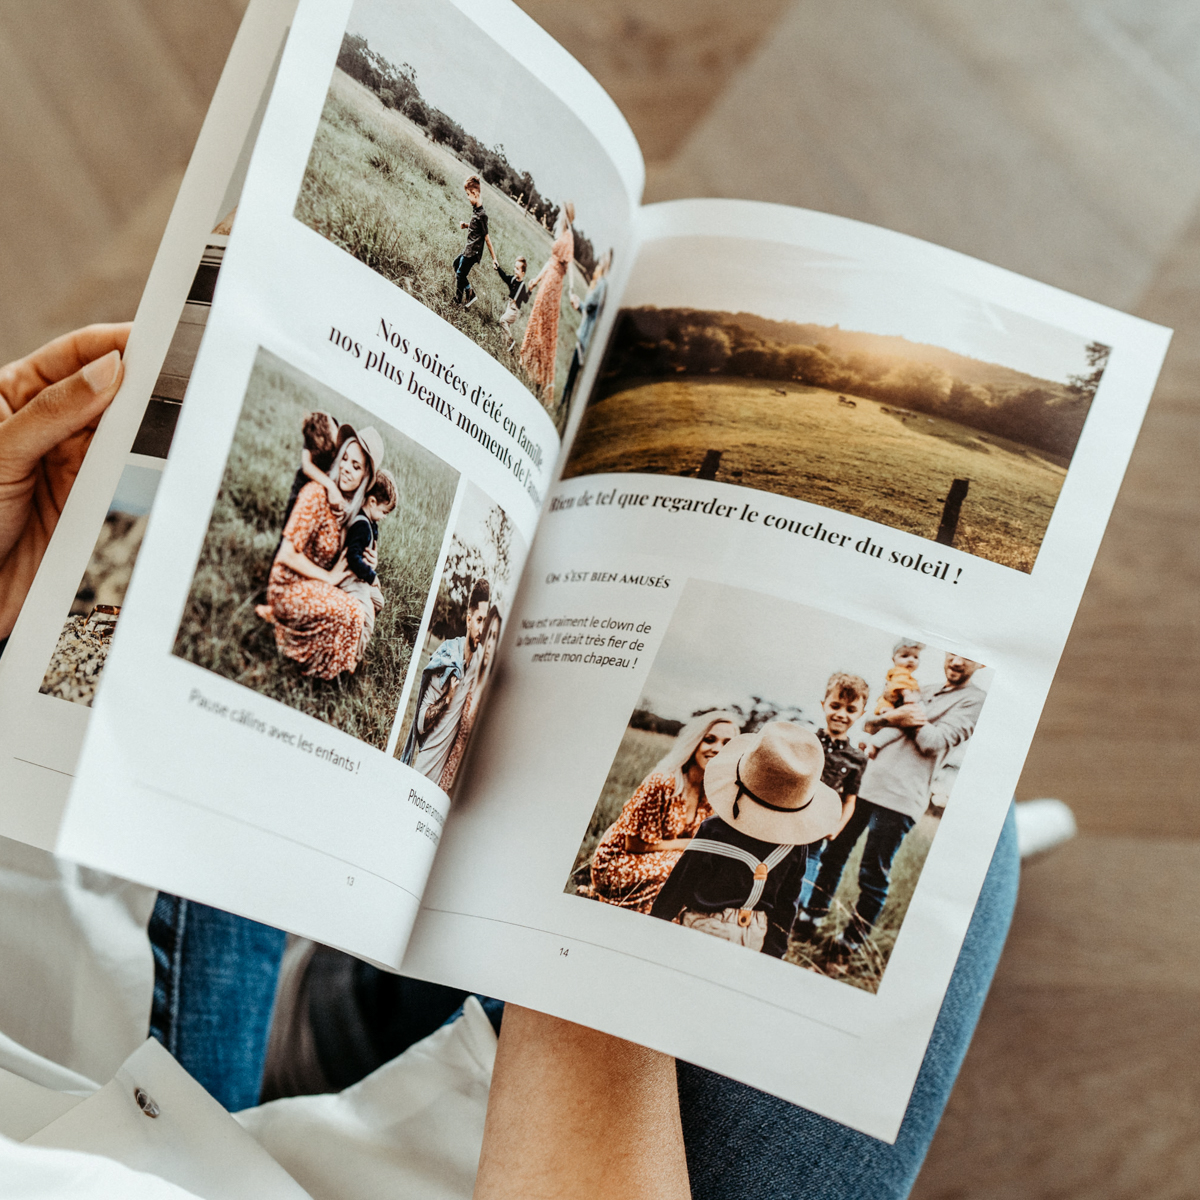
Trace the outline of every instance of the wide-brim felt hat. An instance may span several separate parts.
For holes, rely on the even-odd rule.
[[[370,470],[370,480],[373,481],[383,463],[385,449],[382,437],[374,427],[370,426],[357,430],[349,424],[340,424],[337,440],[336,448],[338,452],[346,442],[353,439],[359,443],[367,457]]]
[[[825,753],[814,733],[792,722],[774,721],[755,733],[735,736],[708,762],[704,779],[705,795],[715,814],[732,827],[758,840],[778,844],[808,845],[832,834],[841,819],[842,805],[838,792],[821,782]]]

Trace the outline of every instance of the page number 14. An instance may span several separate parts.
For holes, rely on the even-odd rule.
[[[569,948],[565,947],[559,947],[559,955],[562,957],[569,957]]]

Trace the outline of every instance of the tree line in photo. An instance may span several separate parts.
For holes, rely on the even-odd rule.
[[[1069,463],[1108,360],[1110,347],[1095,341],[1086,347],[1088,370],[1060,384],[893,337],[767,321],[749,315],[647,306],[621,311],[596,390],[597,401],[622,390],[631,379],[721,375],[788,382],[847,393],[952,421],[1041,451]],[[895,353],[897,345],[909,346],[915,354]]]
[[[395,65],[370,47],[365,37],[347,32],[344,36],[336,65],[349,76],[375,93],[386,107],[396,110],[425,130],[431,140],[447,147],[477,170],[484,181],[508,195],[548,230],[554,230],[560,215],[560,207],[540,193],[530,173],[516,170],[508,161],[503,146],[488,147],[463,129],[459,123],[425,99],[418,88],[415,69],[408,64]],[[599,260],[590,239],[574,226],[574,259],[590,278]]]

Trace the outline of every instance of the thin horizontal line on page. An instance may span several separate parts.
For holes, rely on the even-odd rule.
[[[260,825],[245,818],[231,814],[139,780],[137,786],[189,806],[269,835],[369,875],[406,893],[419,903],[421,897],[402,884],[367,868],[361,864],[330,853],[275,829]]]
[[[723,989],[848,1036],[861,1041],[862,1034],[838,1025],[795,1010],[766,999],[755,993],[734,987],[699,974],[661,963],[649,958],[571,934],[489,916],[443,909],[422,905],[422,911],[502,924],[565,939],[621,955]]]

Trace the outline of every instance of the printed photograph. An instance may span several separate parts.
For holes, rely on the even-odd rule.
[[[637,471],[706,479],[793,497],[925,537],[1024,572],[1031,572],[1109,356],[1108,346],[967,295],[803,248],[720,238],[679,238],[644,246],[563,476]]]
[[[877,991],[983,706],[993,671],[949,649],[928,645],[904,631],[885,631],[779,598],[693,579],[687,584],[617,751],[566,884],[567,893],[667,921],[870,991]]]
[[[260,349],[250,378],[229,455],[174,646],[174,654],[382,749],[386,748],[435,573],[458,482],[458,472],[416,442],[271,353]]]
[[[467,483],[444,566],[419,663],[420,670],[410,696],[395,755],[449,794],[453,787],[467,745],[496,668],[496,658],[524,547],[506,512],[473,483]]]
[[[606,295],[614,228],[627,203],[615,170],[589,132],[553,93],[453,6],[433,0],[358,0],[352,11],[295,209],[296,218],[417,299],[492,355],[539,399],[560,431]]]
[[[141,465],[127,464],[124,468],[84,574],[39,689],[41,693],[90,707],[95,695],[116,624],[142,541],[161,472]]]

